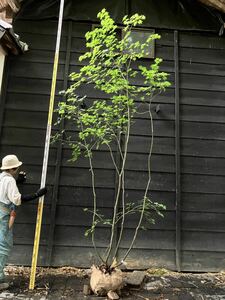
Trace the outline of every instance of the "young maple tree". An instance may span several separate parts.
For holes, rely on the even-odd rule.
[[[67,141],[72,149],[72,161],[76,161],[80,155],[85,155],[89,162],[92,182],[93,202],[93,209],[84,209],[92,214],[92,226],[86,231],[85,235],[91,235],[93,245],[100,260],[107,269],[120,265],[126,259],[134,244],[139,230],[155,222],[154,213],[163,216],[164,205],[154,202],[149,196],[149,192],[151,180],[151,158],[153,145],[154,131],[151,104],[153,97],[167,88],[170,84],[167,80],[168,74],[158,69],[162,59],[156,58],[149,67],[138,65],[138,69],[133,66],[139,64],[139,60],[147,55],[154,40],[161,37],[157,34],[150,34],[144,43],[132,42],[132,28],[141,25],[146,17],[142,15],[135,14],[130,17],[126,16],[123,19],[122,38],[118,38],[118,27],[105,9],[97,14],[101,24],[91,31],[86,33],[86,46],[89,50],[79,57],[79,61],[85,61],[85,65],[80,68],[79,72],[72,73],[70,77],[73,82],[65,92],[66,100],[59,103],[58,111],[59,117],[59,122],[66,119],[74,125],[79,132],[78,138],[74,140],[68,135]],[[145,189],[140,199],[132,203],[125,196],[126,166],[131,128],[135,121],[134,117],[140,113],[144,113],[148,115],[151,134],[149,141],[149,153],[146,161],[148,176]],[[115,196],[113,213],[111,218],[106,218],[98,208],[98,202],[95,184],[95,170],[93,163],[95,151],[102,147],[107,147],[117,176],[117,184]],[[138,214],[139,218],[129,246],[120,260],[116,262],[119,247],[123,238],[125,218],[134,214]],[[96,227],[101,224],[110,227],[110,237],[107,248],[104,254],[100,253],[96,244],[95,235]],[[106,100],[102,99],[93,101],[87,106],[85,102],[86,96],[80,96],[78,91],[81,86],[93,84],[96,89],[103,91]],[[141,86],[135,84],[135,80],[138,76],[144,78]],[[120,157],[118,161],[111,145],[116,145]],[[119,233],[117,237],[115,231],[119,224]],[[143,112],[143,106],[148,109]],[[63,131],[61,136],[65,136]]]

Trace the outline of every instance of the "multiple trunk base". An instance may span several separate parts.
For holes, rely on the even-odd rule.
[[[93,293],[99,296],[108,296],[109,299],[119,299],[120,292],[124,285],[124,280],[122,271],[118,269],[114,269],[109,271],[107,271],[103,268],[94,266],[91,267],[92,271],[90,281],[90,287]]]

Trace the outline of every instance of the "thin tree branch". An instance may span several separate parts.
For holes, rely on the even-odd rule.
[[[95,188],[95,176],[93,167],[92,160],[90,153],[89,153],[88,157],[90,166],[91,176],[92,184],[93,202],[93,209],[92,226],[95,224],[95,219],[97,211],[97,198]],[[92,243],[95,251],[100,260],[104,263],[104,261],[99,252],[97,249],[95,242],[95,230],[92,230],[91,235],[92,239]],[[88,145],[86,141],[86,139],[84,139],[84,142],[86,150],[89,152]],[[79,119],[81,128],[82,132],[84,129],[83,124],[81,120],[82,119]],[[79,114],[78,117],[79,118]]]
[[[118,177],[119,179],[116,197],[115,200],[114,210],[113,215],[113,221],[111,229],[111,236],[109,245],[109,249],[106,257],[106,261],[108,261],[110,253],[111,253],[112,249],[113,240],[115,232],[115,226],[116,216],[119,199],[120,192],[121,188],[121,181],[122,175],[124,172],[127,155],[127,150],[129,141],[130,133],[130,109],[128,105],[127,110],[128,116],[127,131],[124,148],[124,156],[120,173]]]
[[[112,151],[111,147],[107,142],[106,144],[109,149],[111,158],[114,165],[116,171],[119,176],[119,170],[116,164]]]
[[[151,159],[153,147],[154,130],[153,125],[153,120],[151,110],[151,101],[150,99],[149,107],[149,111],[151,130],[151,140],[149,153],[148,158],[148,179],[145,191],[143,200],[143,204],[141,213],[137,227],[136,227],[134,235],[130,245],[123,258],[119,264],[117,264],[117,266],[121,265],[122,261],[123,261],[126,259],[130,252],[133,247],[135,241],[137,237],[138,232],[140,228],[144,215],[145,207],[147,196],[148,191],[150,186],[151,180]]]

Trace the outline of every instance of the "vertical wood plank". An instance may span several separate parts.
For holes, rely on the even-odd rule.
[[[174,46],[175,80],[175,148],[176,158],[175,156],[176,164],[176,263],[177,271],[181,271],[181,198],[180,165],[180,102],[179,69],[179,35],[178,31],[174,31]]]
[[[125,15],[126,15],[130,16],[131,14],[131,0],[125,0]]]
[[[57,148],[57,154],[55,171],[53,191],[51,205],[51,210],[50,225],[48,242],[46,260],[47,260],[46,265],[50,266],[51,264],[53,248],[55,228],[55,223],[57,205],[60,175],[60,170],[62,158],[62,143],[59,142]],[[66,52],[66,57],[64,73],[63,89],[65,90],[67,89],[69,72],[70,58],[71,47],[72,35],[72,22],[71,20],[68,24],[68,34]],[[60,131],[62,131],[64,127],[64,121],[62,121],[60,125]]]

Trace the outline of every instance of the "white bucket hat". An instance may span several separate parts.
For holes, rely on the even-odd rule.
[[[2,160],[2,163],[1,170],[5,170],[9,169],[16,168],[22,165],[22,162],[18,160],[18,159],[16,155],[9,155],[5,156]]]

